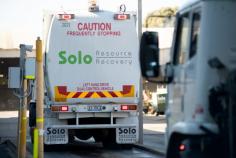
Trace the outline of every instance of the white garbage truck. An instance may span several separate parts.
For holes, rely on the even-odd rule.
[[[150,81],[163,84],[168,84],[167,108],[165,113],[167,122],[166,135],[166,158],[220,158],[224,157],[231,158],[236,158],[236,28],[236,0],[194,0],[185,5],[177,12],[176,19],[176,23],[171,53],[171,58],[170,62],[162,66],[159,61],[158,34],[155,32],[145,32],[142,37],[140,50],[140,54],[142,74]]]
[[[97,141],[101,141],[103,145],[120,144],[124,144],[124,146],[130,146],[138,141],[139,125],[138,113],[140,73],[138,52],[139,48],[138,43],[138,37],[136,29],[136,15],[128,12],[113,12],[100,10],[96,7],[90,9],[90,11],[65,12],[46,16],[44,20],[46,28],[44,32],[46,36],[44,68],[45,92],[44,118],[45,122],[44,144],[48,145],[59,144],[66,144],[78,140],[87,140],[92,137]],[[30,110],[30,126],[32,130],[35,126],[35,103],[31,101]]]

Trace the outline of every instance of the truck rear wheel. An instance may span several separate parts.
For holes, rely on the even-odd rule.
[[[118,144],[116,142],[116,136],[115,129],[109,129],[111,130],[106,130],[107,133],[106,133],[102,139],[103,147],[106,148],[113,148],[117,147]]]
[[[87,130],[79,129],[81,130],[76,130],[75,132],[75,136],[80,139],[83,140],[87,140],[92,137],[92,133],[91,130]]]

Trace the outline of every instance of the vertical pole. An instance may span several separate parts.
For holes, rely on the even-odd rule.
[[[39,137],[38,133],[39,135],[38,130],[36,127],[34,130],[34,136],[33,140],[34,138],[33,149],[33,158],[38,158],[38,137]]]
[[[20,142],[21,128],[20,129],[21,125],[21,106],[20,106],[19,106],[18,113],[18,117],[17,132],[17,158],[20,158]],[[20,100],[20,105],[21,105],[21,102],[23,100]]]
[[[27,118],[26,114],[27,108],[27,99],[24,95],[24,92],[27,91],[27,80],[24,80],[24,76],[25,60],[26,49],[24,44],[20,44],[20,64],[21,76],[20,80],[21,84],[20,93],[21,98],[20,99],[20,105],[18,115],[19,113],[18,120],[18,136],[17,140],[18,146],[18,158],[25,158],[26,156],[26,141],[27,123]]]
[[[142,77],[140,74],[140,84],[139,99],[139,143],[142,144],[143,144],[143,105],[142,92],[143,88],[142,83]],[[141,41],[142,29],[142,0],[138,0],[138,33],[139,41]]]
[[[21,121],[19,122],[21,122],[20,127],[20,155],[19,157],[21,158],[25,158],[26,156],[26,144],[27,128],[27,97],[24,96],[23,98],[22,102],[23,101],[22,107],[21,108],[21,112],[20,110],[21,114],[20,116]],[[24,79],[23,88],[23,96],[24,94],[24,92],[28,91],[27,90],[27,81],[28,80]]]
[[[43,68],[43,63],[42,44],[42,40],[38,37],[36,41],[36,70],[37,74],[36,79],[36,89],[37,93],[36,98],[36,124],[38,131],[38,136],[39,134],[38,141],[38,156],[39,158],[43,158],[44,156],[44,145],[43,141],[44,129],[44,118],[43,109],[44,105],[43,103],[44,97],[44,93]]]
[[[20,149],[21,143],[21,120],[22,116],[21,118],[22,114],[21,112],[22,106],[21,108],[23,100],[21,98],[20,100],[20,104],[18,112],[18,120],[17,135],[17,149],[18,153],[17,151],[17,157],[20,158],[22,157],[20,157],[21,153],[21,147]]]

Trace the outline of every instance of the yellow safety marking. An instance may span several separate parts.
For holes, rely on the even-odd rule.
[[[38,62],[42,62],[43,57],[42,52],[42,40],[39,39],[41,38],[37,38],[36,43],[36,61]]]
[[[81,98],[85,98],[85,97],[88,93],[89,92],[84,92],[78,97]]]
[[[75,92],[70,92],[67,96],[67,98],[71,98],[77,93]]]
[[[38,158],[38,141],[39,133],[37,128],[35,128],[34,131],[34,135],[33,139],[34,137],[33,151],[33,158]]]
[[[107,91],[103,91],[103,94],[108,98],[113,98],[111,94]]]
[[[102,98],[95,92],[94,92],[91,97],[92,98]]]
[[[24,79],[28,79],[33,80],[35,79],[35,76],[29,75],[24,77],[26,78]]]
[[[135,87],[136,86],[132,85],[129,90],[124,92],[124,88],[123,91],[112,91],[116,96],[113,97],[112,94],[111,95],[109,91],[101,91],[102,94],[107,98],[113,98],[120,97],[118,98],[127,97],[134,97],[135,95]],[[55,101],[61,102],[65,101],[69,98],[73,98],[73,96],[75,96],[77,92],[70,92],[65,95],[66,94],[60,94],[59,91],[58,87],[54,87],[55,95]],[[92,92],[86,91],[88,92],[83,92],[76,98],[86,98],[86,95],[90,93],[92,93],[89,98],[104,98],[102,97],[96,92]]]
[[[115,94],[119,97],[123,97],[123,94],[119,91],[114,91]]]
[[[124,97],[134,97],[135,95],[135,90],[134,86],[132,86],[130,92],[128,94],[124,94]]]
[[[39,123],[43,123],[44,121],[44,119],[42,118],[36,118],[36,122]]]
[[[22,121],[26,121],[27,119],[27,117],[22,117]]]
[[[27,75],[29,76],[25,76],[25,79],[32,80],[36,79],[35,78],[35,76]]]
[[[56,87],[54,87],[55,97],[55,101],[61,102],[66,101],[66,95],[60,94],[58,88]]]

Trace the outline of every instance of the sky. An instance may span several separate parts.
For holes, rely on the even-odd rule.
[[[0,27],[0,48],[17,47],[21,43],[34,44],[32,37],[42,36],[42,20],[43,10],[84,10],[88,8],[88,0],[8,0],[2,2],[0,6],[0,20],[1,18]],[[188,0],[142,0],[142,11],[143,11],[142,15],[143,19],[147,16],[147,14],[162,7],[171,6],[180,6]],[[118,9],[121,4],[125,4],[128,11],[137,11],[138,4],[138,0],[97,0],[100,8],[104,10],[118,11]]]

